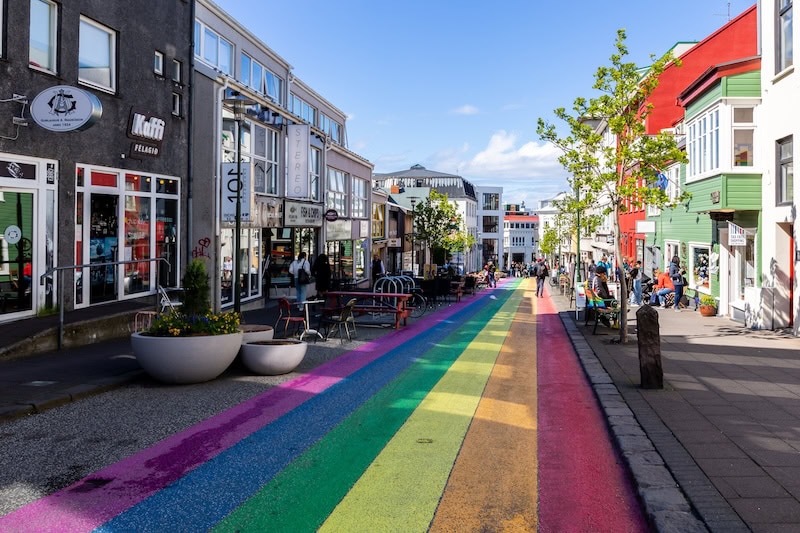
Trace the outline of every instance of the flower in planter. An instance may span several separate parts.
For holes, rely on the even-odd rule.
[[[240,318],[238,314],[234,312],[213,313],[210,308],[208,275],[203,262],[196,258],[187,267],[182,282],[184,292],[183,305],[178,309],[168,314],[163,314],[153,319],[151,326],[147,331],[148,336],[173,337],[179,337],[209,335],[221,335],[239,332]]]
[[[705,294],[700,297],[700,304],[703,305],[707,306],[716,307],[716,300],[713,296]]]

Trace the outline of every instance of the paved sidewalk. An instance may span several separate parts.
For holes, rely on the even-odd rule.
[[[640,389],[638,350],[635,334],[628,345],[611,344],[618,331],[600,327],[596,336],[584,325],[583,316],[575,322],[575,310],[568,311],[568,298],[555,294],[553,298],[566,325],[576,327],[590,347],[694,509],[711,531],[800,531],[800,341],[785,332],[753,331],[722,317],[704,318],[697,311],[658,309],[661,338],[662,363],[665,381],[663,390]],[[633,472],[641,491],[652,480],[642,479],[643,470]],[[635,310],[629,310],[629,329],[635,332]]]

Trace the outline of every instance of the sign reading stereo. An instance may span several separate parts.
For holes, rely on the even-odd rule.
[[[31,103],[30,112],[32,119],[42,128],[55,132],[65,132],[88,129],[102,117],[102,104],[96,96],[89,92],[75,87],[64,85],[60,85],[46,89],[38,94]]]
[[[128,137],[135,140],[131,143],[130,156],[134,158],[138,156],[153,157],[159,157],[161,154],[162,144],[165,131],[165,120],[157,116],[141,112],[131,109],[129,120],[127,133]]]

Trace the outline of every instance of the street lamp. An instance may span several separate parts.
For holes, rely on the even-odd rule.
[[[412,272],[412,276],[417,276],[417,270],[415,267],[415,229],[414,225],[415,221],[415,206],[417,199],[416,197],[410,197],[412,222],[411,233],[411,238],[412,248],[411,252]]]
[[[229,98],[224,98],[223,103],[233,106],[234,119],[237,125],[237,147],[236,151],[237,161],[237,168],[235,212],[234,246],[233,257],[233,280],[232,287],[234,299],[234,312],[241,313],[241,230],[242,178],[242,157],[241,150],[242,122],[246,114],[246,108],[257,103],[253,100],[237,91],[232,91]]]

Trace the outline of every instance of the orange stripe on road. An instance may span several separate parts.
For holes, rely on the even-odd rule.
[[[449,531],[536,531],[538,523],[537,507],[537,390],[536,323],[533,302],[535,298],[535,283],[525,279],[518,289],[525,291],[452,471],[430,529],[434,532]]]

